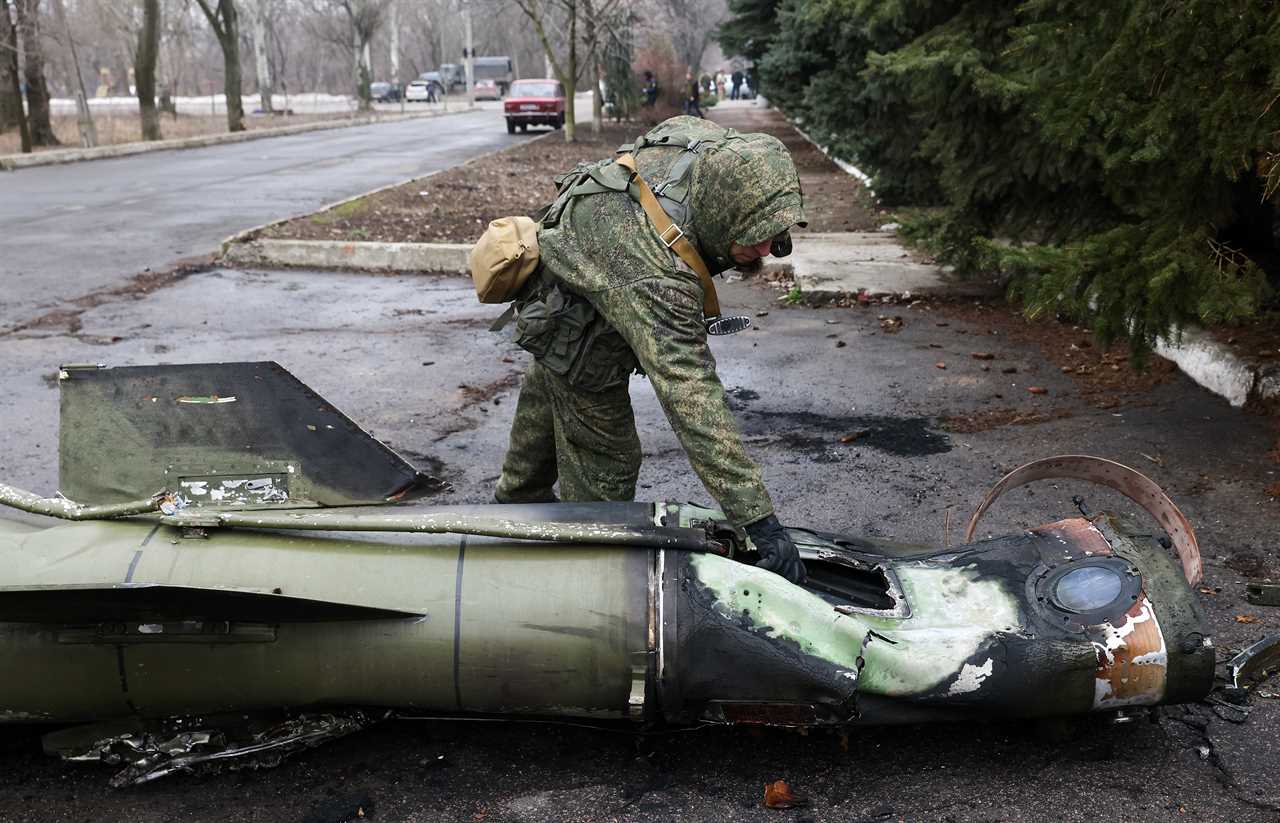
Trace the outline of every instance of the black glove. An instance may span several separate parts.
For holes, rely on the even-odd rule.
[[[776,516],[772,514],[743,528],[759,551],[761,558],[755,565],[776,573],[795,583],[802,583],[806,578],[806,571],[797,548],[781,525]]]

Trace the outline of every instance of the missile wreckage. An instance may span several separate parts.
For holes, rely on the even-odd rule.
[[[1191,589],[1201,572],[1192,525],[1154,483],[1132,469],[1099,458],[1065,455],[1031,463],[1003,478],[975,513],[962,546],[913,545],[790,527],[810,575],[802,586],[756,567],[750,541],[713,509],[669,502],[429,506],[421,501],[445,485],[423,474],[273,362],[139,367],[66,366],[61,370],[60,497],[44,498],[0,484],[0,503],[54,519],[0,519],[0,665],[0,721],[68,725],[45,736],[46,749],[67,758],[121,764],[117,786],[181,770],[279,755],[339,736],[388,715],[548,717],[655,724],[761,724],[816,727],[1072,715],[1199,700],[1213,685],[1214,649]],[[1160,529],[1144,529],[1111,515],[1075,516],[1007,536],[975,540],[979,518],[1005,490],[1045,477],[1091,480],[1121,491],[1153,515]]]

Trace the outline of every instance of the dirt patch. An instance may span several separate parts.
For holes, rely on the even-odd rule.
[[[638,123],[607,126],[598,137],[580,123],[577,142],[567,145],[558,131],[474,160],[436,174],[431,175],[351,201],[333,209],[295,219],[268,229],[262,236],[281,239],[427,243],[431,242],[474,243],[488,222],[499,217],[532,213],[555,197],[554,176],[572,168],[576,163],[610,157],[618,146],[636,138],[647,128]]]
[[[1210,334],[1219,342],[1226,346],[1241,359],[1256,365],[1280,364],[1280,308],[1268,310],[1256,318],[1234,326],[1221,326],[1210,329]]]
[[[1081,397],[1094,408],[1109,409],[1145,401],[1153,388],[1174,379],[1178,373],[1178,366],[1153,354],[1141,370],[1131,359],[1127,344],[1117,343],[1106,349],[1099,346],[1088,330],[1072,324],[1055,320],[1029,321],[1015,305],[964,300],[935,300],[929,303],[941,325],[959,321],[970,327],[956,326],[952,329],[957,335],[975,335],[987,335],[1038,348],[1047,363],[1073,379],[1079,387]]]
[[[842,170],[787,122],[777,110],[753,106],[717,106],[708,112],[709,119],[741,131],[764,132],[776,137],[787,146],[797,167],[804,195],[805,213],[809,224],[804,232],[872,231],[888,220],[887,216],[878,210],[868,189],[856,179]]]
[[[610,157],[618,146],[631,141],[654,125],[643,120],[632,123],[607,125],[599,135],[593,135],[586,124],[579,124],[577,143],[566,144],[558,131],[447,170],[353,200],[332,209],[285,222],[262,232],[264,237],[276,239],[427,243],[474,243],[489,221],[506,215],[531,214],[555,197],[553,177],[581,162]],[[777,136],[790,149],[801,178],[809,223],[807,231],[859,231],[875,228],[883,219],[875,210],[866,188],[843,172],[772,110],[718,107],[708,113],[714,121],[742,130],[763,131]]]
[[[942,418],[940,427],[946,431],[956,433],[978,433],[1010,425],[1035,425],[1073,416],[1069,409],[1058,409],[1046,411],[1029,411],[1006,407],[983,411],[965,415],[955,415]]]

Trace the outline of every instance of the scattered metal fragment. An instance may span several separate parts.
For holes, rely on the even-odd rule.
[[[85,762],[91,761],[124,766],[108,783],[115,788],[146,783],[179,771],[186,772],[270,768],[278,765],[290,755],[359,730],[384,718],[358,710],[341,712],[301,715],[268,725],[255,724],[252,718],[241,717],[239,726],[214,718],[179,718],[154,724],[132,719],[71,729],[46,735],[44,748],[68,761]]]
[[[1265,679],[1271,674],[1280,669],[1280,635],[1272,635],[1249,646],[1229,662],[1229,670],[1231,683],[1234,688],[1243,688],[1251,684]]]
[[[1280,606],[1280,584],[1265,583],[1252,583],[1246,585],[1246,598],[1250,603],[1267,606]]]

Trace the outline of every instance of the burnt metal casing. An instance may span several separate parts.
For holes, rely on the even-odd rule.
[[[452,535],[375,535],[211,529],[205,538],[183,537],[183,529],[137,520],[73,522],[41,530],[0,520],[0,664],[13,675],[0,683],[3,720],[77,721],[132,714],[151,717],[266,708],[359,705],[434,711],[696,722],[759,722],[786,725],[911,722],[979,717],[1060,715],[1196,699],[1210,687],[1213,659],[1197,606],[1174,561],[1152,539],[1077,518],[1019,535],[939,551],[793,530],[813,574],[804,587],[735,559],[682,551],[561,545]],[[1061,568],[1100,561],[1123,563],[1142,584],[1104,615],[1067,616],[1036,594]],[[640,504],[561,504],[541,507],[476,507],[528,522],[544,519],[637,526],[657,520],[706,521],[706,509]]]

